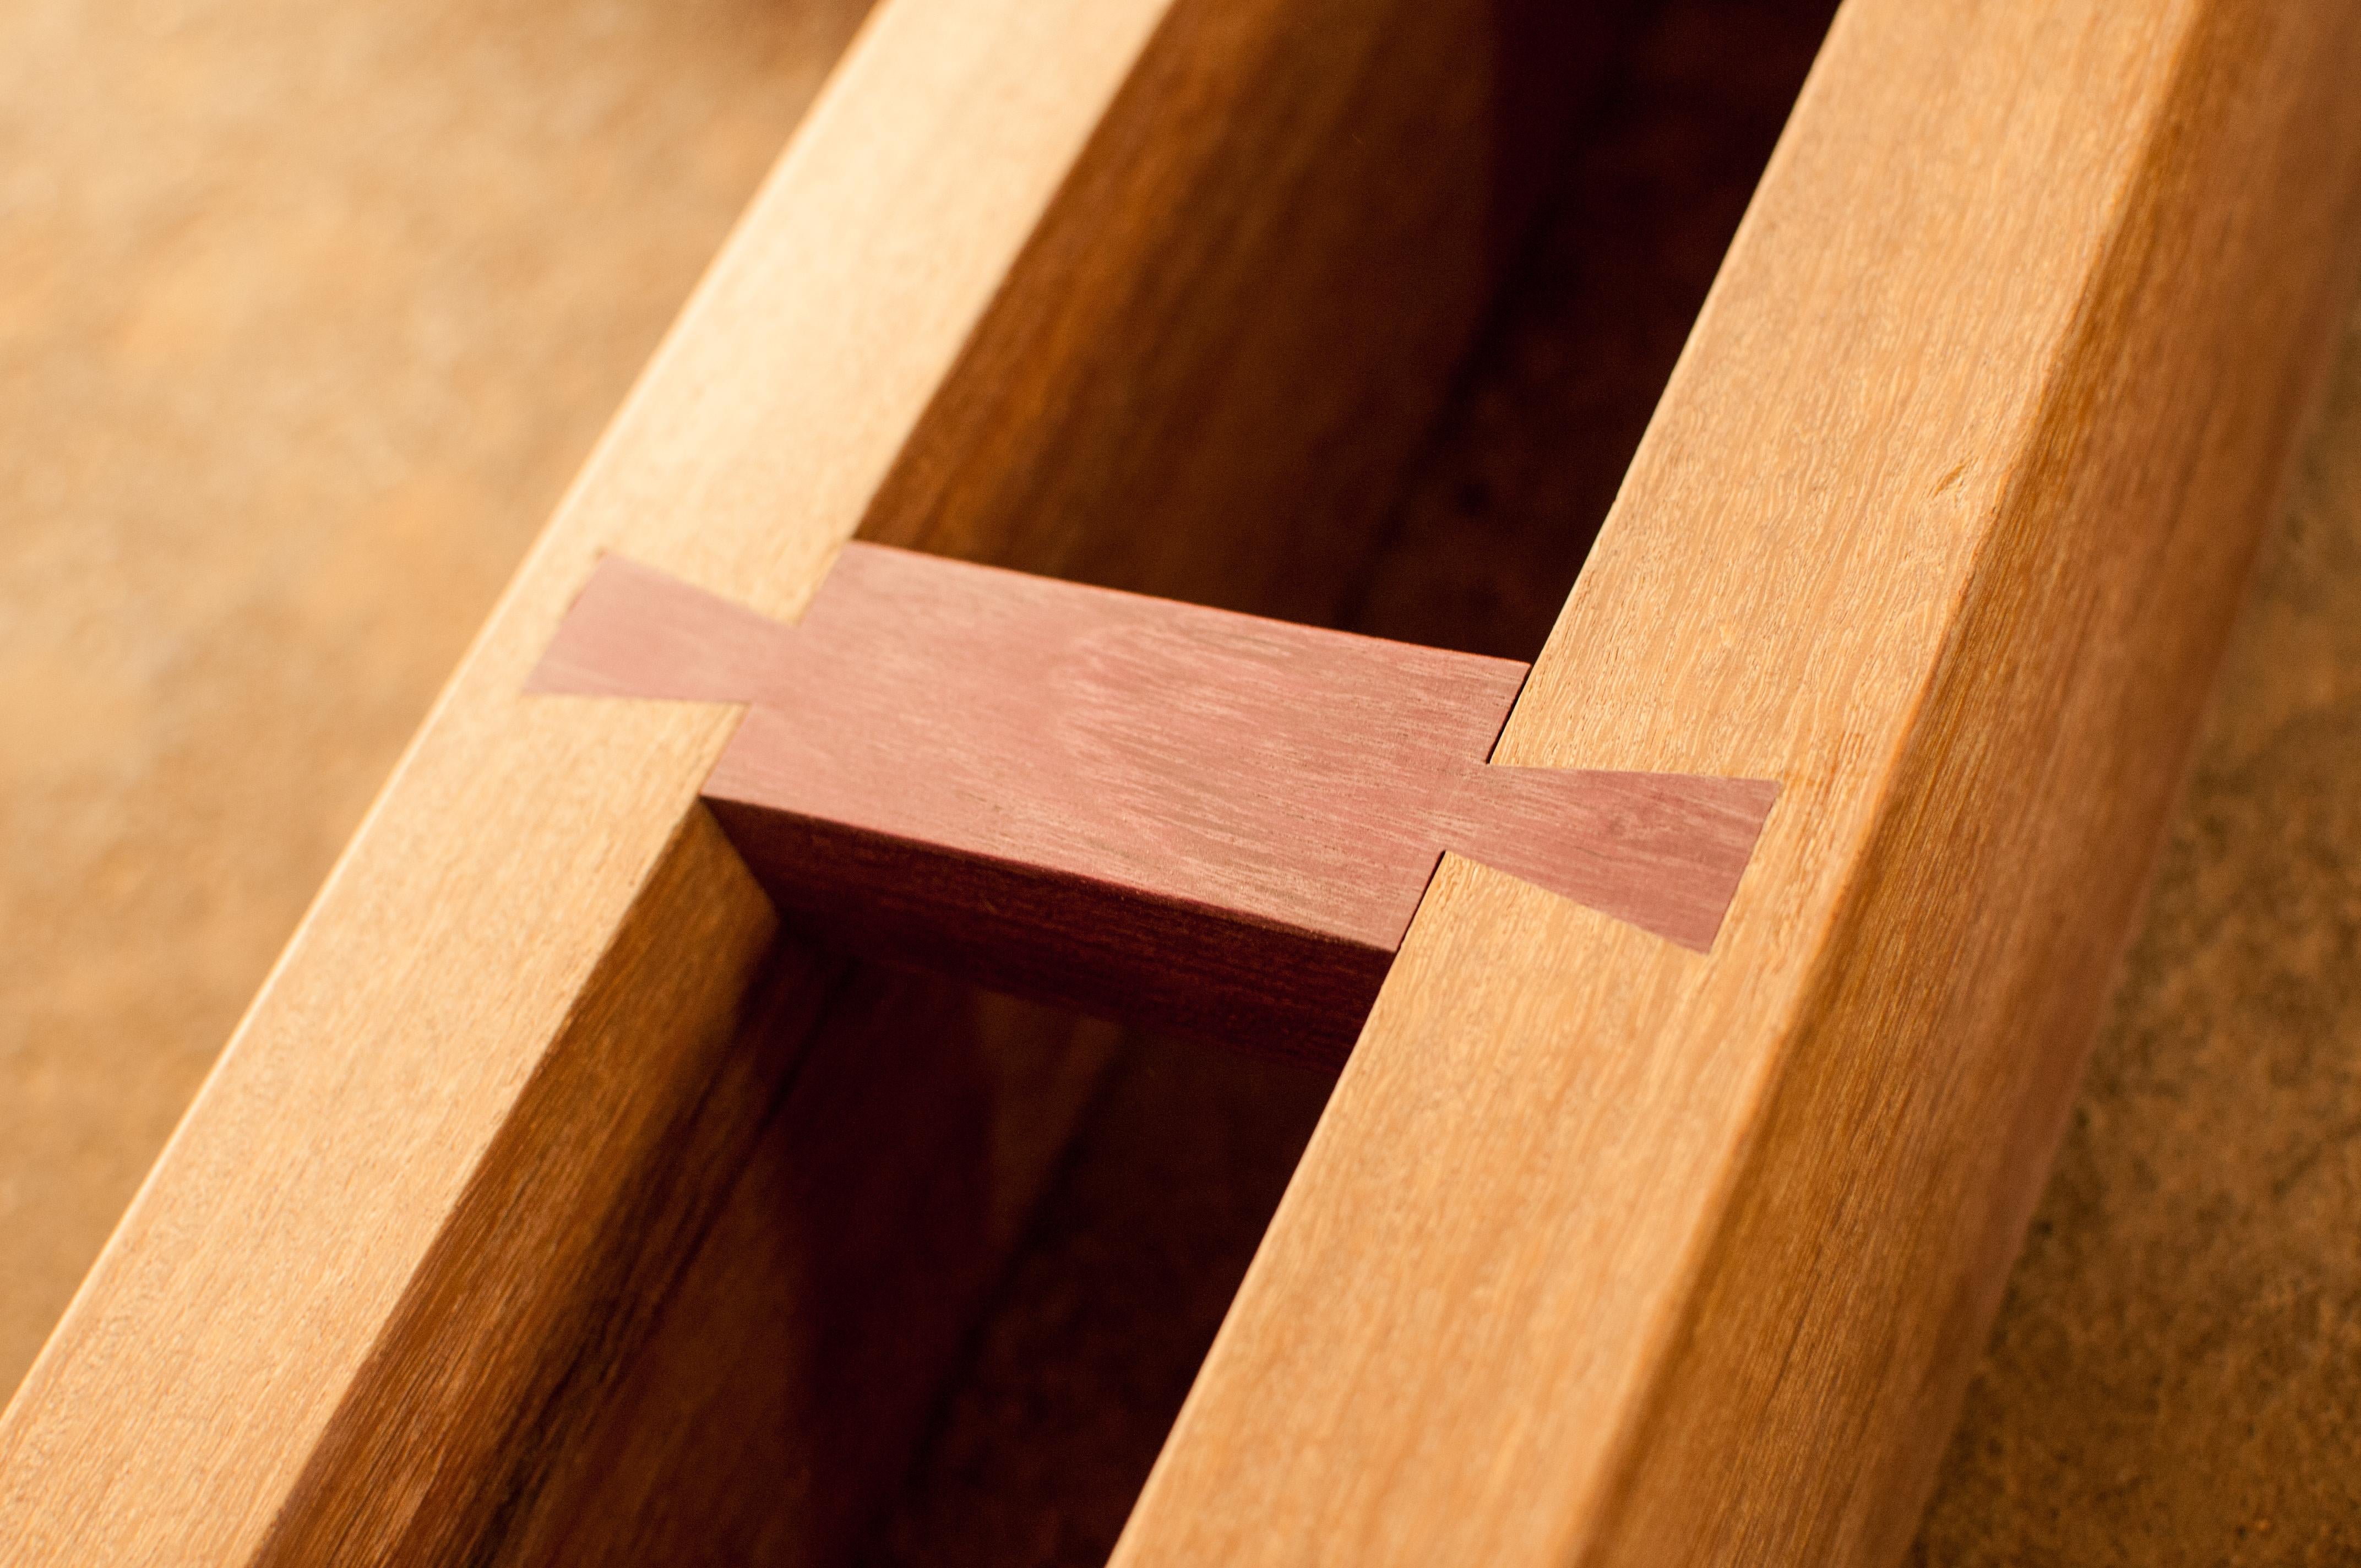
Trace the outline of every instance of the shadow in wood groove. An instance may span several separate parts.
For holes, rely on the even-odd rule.
[[[1555,176],[1544,212],[1387,524],[1387,542],[1356,587],[1344,622],[1361,631],[1507,657],[1531,658],[1564,602],[1818,45],[1833,5],[1744,0],[1684,0],[1664,6],[1619,52],[1596,108]],[[867,1568],[956,1563],[993,1568],[1082,1568],[1104,1562],[1326,1099],[1327,1079],[1176,1041],[1128,1042],[952,1385],[906,1492],[873,1530],[858,1559]]]

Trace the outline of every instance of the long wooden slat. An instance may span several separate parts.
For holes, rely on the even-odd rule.
[[[1446,861],[1117,1552],[1117,1564],[1886,1563],[1905,1542],[2067,1106],[2260,524],[2269,514],[2352,269],[2361,124],[2344,99],[2361,64],[2361,12],[2339,0],[2184,0],[2141,5],[1852,0],[1839,18],[1594,554],[1502,740],[1504,761],[1776,775],[1787,787],[1713,958],[1666,949],[1467,862]]]
[[[613,1140],[595,1134],[631,1102],[680,1103],[707,1083],[773,925],[768,906],[692,804],[732,723],[726,710],[675,708],[592,718],[521,704],[522,678],[598,548],[625,548],[686,576],[730,580],[773,610],[792,610],[850,531],[1159,18],[1154,5],[972,8],[918,5],[884,13],[833,85],[412,747],[0,1426],[0,1554],[15,1562],[246,1561],[296,1499],[314,1517],[350,1503],[341,1484],[305,1476],[333,1418],[372,1366],[412,1357],[390,1339],[405,1303],[435,1289],[436,1241],[470,1226],[476,1177],[510,1127],[535,1126],[544,1146],[596,1152],[570,1188],[539,1176],[533,1201],[585,1245],[615,1197],[583,1190],[636,1177],[673,1128],[659,1115]],[[427,1313],[437,1362],[469,1374],[453,1398],[493,1413],[517,1402],[519,1301],[584,1295],[558,1255],[524,1251],[510,1278]],[[627,1094],[577,1092],[524,1121],[531,1089],[600,1047]],[[466,1472],[504,1420],[457,1429],[440,1460],[404,1453],[401,1468]],[[434,1487],[426,1476],[368,1499],[378,1532],[401,1530]]]
[[[521,700],[525,675],[598,552],[618,550],[791,617],[852,531],[1144,589],[1302,615],[1331,614],[1366,543],[1369,508],[1434,407],[1532,182],[1532,155],[1577,103],[1584,48],[1617,8],[1565,16],[1540,5],[896,0],[873,21],[523,570],[338,869],[0,1427],[0,1562],[581,1560],[598,1543],[666,1542],[664,1470],[709,1481],[747,1460],[729,1433],[809,1407],[808,1389],[722,1376],[733,1352],[827,1321],[801,1253],[717,1255],[711,1242],[763,1223],[764,1172],[810,1170],[816,1097],[888,1118],[894,1096],[827,1090],[865,1029],[809,1027],[847,995],[833,966],[772,940],[772,913],[694,798],[734,723],[728,711],[668,706],[600,711]],[[756,1477],[717,1531],[741,1543],[779,1536],[765,1502],[808,1508],[805,1544],[820,1556],[857,1523],[858,1486],[832,1477],[774,1494]],[[673,1365],[710,1415],[649,1456],[620,1424],[664,1399]],[[1188,533],[1136,526],[1180,497],[1198,512]],[[945,1168],[919,1163],[885,1212],[906,1212]],[[925,1381],[903,1376],[879,1430],[902,1426]],[[860,1135],[839,1125],[818,1168],[838,1169]],[[1312,518],[1272,550],[1264,518]]]

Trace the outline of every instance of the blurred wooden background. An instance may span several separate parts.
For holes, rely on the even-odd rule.
[[[0,11],[0,1388],[13,1387],[488,606],[860,18],[857,0],[302,6],[288,0],[27,0]],[[2337,1563],[2361,1557],[2361,332],[2356,334],[2252,598],[2130,970],[1916,1552],[1924,1563]],[[1751,0],[1686,0],[1620,63],[1627,113],[1580,156],[1400,521],[1405,566],[1369,592],[1398,634],[1465,641],[1432,619],[1546,624],[1565,584],[1464,578],[1464,537],[1555,531],[1570,564],[1679,340],[1595,303],[1664,275],[1701,289],[1807,52]],[[1183,1192],[1206,1168],[1171,1118],[1176,1095],[1235,1136],[1190,1312],[1215,1318],[1318,1088],[1152,1058],[1121,1071],[920,1466],[933,1479],[879,1528],[873,1558],[1004,1563],[1088,1561],[1126,1509],[1140,1461],[1052,1468],[1015,1450],[1105,1451],[1106,1392],[1067,1419],[1044,1357],[1140,1361],[1114,1301],[1081,1333],[1032,1332],[1088,1291],[1171,1294],[1175,1282],[1104,1266],[1128,1202]],[[1196,1353],[1195,1331],[1167,1333],[1125,1440],[1148,1453]],[[1617,271],[1601,225],[1654,236]]]

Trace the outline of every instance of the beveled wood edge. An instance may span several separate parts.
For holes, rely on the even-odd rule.
[[[761,948],[772,916],[731,854],[677,861],[701,783],[735,719],[712,708],[572,715],[522,705],[524,675],[598,553],[624,549],[690,578],[737,584],[775,612],[792,610],[851,532],[1166,10],[1160,0],[976,5],[893,0],[867,24],[413,741],[0,1424],[0,1562],[251,1561],[286,1533],[323,1433],[369,1362],[482,1164],[646,896],[672,905],[642,913],[674,978],[612,1001],[653,1069],[735,1009],[750,972],[671,946],[696,937],[715,955]]]
[[[1789,786],[1713,959],[1642,951],[1631,936],[1461,861],[1447,859],[1115,1556],[1118,1564],[1889,1563],[1905,1546],[2066,1110],[2258,531],[2269,514],[2353,273],[2361,126],[2339,96],[2361,64],[2361,16],[2338,4],[2197,0],[2163,8],[1850,0],[1820,59],[1595,552],[1502,740],[1506,761],[1774,774]]]

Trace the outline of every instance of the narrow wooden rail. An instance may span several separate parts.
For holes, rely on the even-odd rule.
[[[1775,776],[1787,787],[1713,959],[1704,962],[1468,862],[1447,859],[1115,1557],[1119,1564],[1892,1563],[1905,1549],[2069,1108],[2261,529],[2271,516],[2353,282],[2361,133],[2346,88],[2361,67],[2361,10],[2334,0],[1984,5],[1971,0],[1853,0],[1841,11],[1585,572],[1502,737],[1499,761]]]

